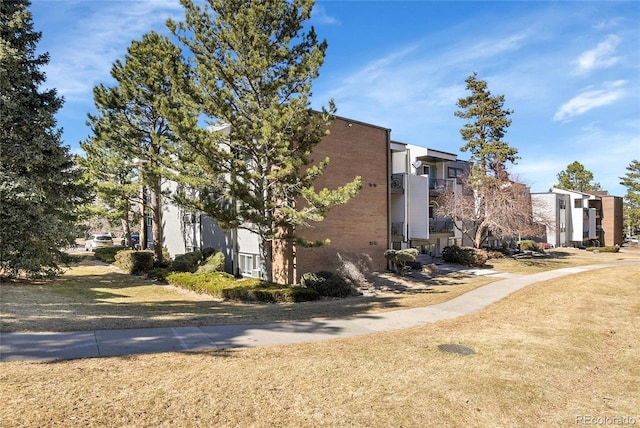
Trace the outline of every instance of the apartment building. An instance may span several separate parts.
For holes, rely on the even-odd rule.
[[[622,245],[623,237],[622,198],[610,195],[606,192],[594,192],[590,193],[554,188],[548,192],[542,193],[531,193],[534,220],[545,226],[546,234],[543,240],[554,247]]]
[[[463,244],[463,237],[453,226],[452,220],[436,216],[437,197],[445,191],[461,188],[460,176],[469,168],[469,162],[458,160],[455,154],[403,143],[390,141],[390,129],[337,116],[329,128],[330,133],[313,150],[314,164],[328,156],[330,161],[323,175],[316,180],[315,187],[333,189],[353,180],[358,175],[362,180],[362,189],[352,200],[329,211],[324,221],[307,225],[295,233],[308,241],[329,240],[330,244],[320,247],[309,248],[286,241],[273,240],[273,279],[282,283],[298,283],[303,273],[325,270],[337,271],[349,264],[365,271],[384,271],[388,267],[384,254],[386,249],[418,248],[423,253],[438,256],[446,245]],[[228,272],[255,277],[262,276],[258,237],[245,229],[224,231],[211,219],[198,213],[189,212],[180,207],[168,205],[163,216],[165,227],[165,244],[172,256],[207,247],[213,247],[225,253]],[[175,184],[169,184],[168,190],[175,190]],[[227,132],[222,128],[216,132]]]
[[[393,141],[390,147],[392,182],[391,180],[390,197],[391,247],[395,249],[419,248],[423,253],[438,257],[444,247],[455,244],[463,246],[463,236],[454,226],[452,219],[437,216],[437,198],[445,191],[460,191],[462,185],[460,179],[471,168],[468,161],[459,160],[455,154]]]

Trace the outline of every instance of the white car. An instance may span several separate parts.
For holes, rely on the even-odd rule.
[[[92,234],[85,242],[85,251],[95,251],[96,248],[113,247],[114,243],[111,235],[107,234]]]

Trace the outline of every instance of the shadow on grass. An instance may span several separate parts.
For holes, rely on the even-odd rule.
[[[3,298],[0,331],[63,331],[191,326],[268,323],[291,321],[307,321],[324,318],[342,318],[360,315],[377,308],[391,309],[399,307],[400,296],[362,296],[307,302],[281,304],[267,303],[248,303],[212,300],[195,300],[191,297],[179,298],[178,292],[173,292],[160,284],[116,271],[109,271],[102,274],[75,274],[64,276],[59,280],[35,284],[15,283],[2,285]],[[403,293],[440,293],[447,292],[428,288],[418,290],[405,287]],[[142,286],[150,289],[141,291]]]

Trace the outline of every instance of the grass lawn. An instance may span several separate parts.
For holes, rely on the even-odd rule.
[[[122,273],[113,267],[83,259],[82,263],[73,267],[57,281],[1,283],[0,331],[67,331],[105,329],[230,324],[247,324],[325,319],[425,306],[442,302],[495,280],[466,274],[452,273],[435,277],[422,282],[415,279],[400,279],[391,274],[378,277],[378,286],[391,289],[375,296],[364,296],[289,304],[243,303],[217,300]]]
[[[466,316],[406,330],[315,343],[212,352],[172,353],[41,363],[12,362],[0,365],[0,427],[82,426],[93,427],[289,426],[294,427],[411,427],[438,426],[463,427],[576,426],[579,417],[630,418],[640,425],[640,356],[638,346],[640,303],[640,265],[590,271],[531,285],[481,311]],[[114,290],[105,286],[107,291],[87,291],[89,300],[124,298],[129,286]],[[440,352],[438,344],[457,343],[474,349],[476,354],[466,356]]]

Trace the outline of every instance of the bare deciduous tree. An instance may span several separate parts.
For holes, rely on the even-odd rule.
[[[537,233],[537,226],[533,223],[531,199],[528,187],[524,184],[513,181],[505,181],[490,177],[484,177],[481,184],[473,182],[473,176],[465,176],[456,190],[452,190],[443,194],[438,201],[439,206],[437,210],[437,215],[453,218],[455,227],[466,237],[473,242],[474,248],[480,248],[486,240],[490,232],[495,238],[504,239],[533,235]]]

